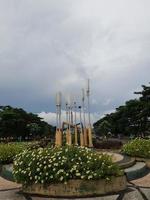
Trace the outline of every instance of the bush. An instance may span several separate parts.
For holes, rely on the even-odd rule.
[[[114,140],[108,139],[110,140],[98,141],[100,140],[95,140],[93,143],[94,147],[98,149],[120,149],[122,146],[123,145],[121,141],[119,140]]]
[[[23,151],[26,145],[23,143],[10,143],[4,144],[6,143],[0,143],[0,164],[8,164],[13,162],[15,156],[22,151]]]
[[[144,158],[150,158],[150,140],[136,138],[136,139],[133,140],[124,145],[122,149],[122,152],[130,156],[132,156]]]
[[[28,184],[38,183],[47,184],[61,182],[66,183],[70,179],[81,179],[90,180],[90,179],[94,180],[103,178],[110,181],[111,176],[117,176],[122,175],[122,172],[117,165],[113,163],[111,157],[107,155],[99,154],[87,148],[65,146],[60,148],[42,148],[30,150],[26,150],[18,155],[16,157],[14,164],[14,168],[13,173],[16,181],[25,185]]]

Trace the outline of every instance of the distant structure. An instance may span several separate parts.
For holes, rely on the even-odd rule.
[[[86,91],[83,87],[82,92],[81,105],[77,105],[77,101],[72,102],[70,97],[69,100],[65,103],[66,117],[66,121],[61,122],[61,118],[62,100],[62,96],[60,91],[56,95],[56,128],[55,145],[57,146],[61,146],[66,144],[69,145],[77,145],[84,146],[92,148],[93,147],[92,136],[92,131],[90,115],[90,82],[88,78],[87,82]],[[87,106],[88,118],[86,121],[86,101],[84,100],[87,100]],[[77,122],[77,110],[79,113],[79,122]]]

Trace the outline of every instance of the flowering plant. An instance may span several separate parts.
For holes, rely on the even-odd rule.
[[[25,185],[28,184],[38,183],[47,184],[61,182],[67,183],[68,179],[79,179],[90,180],[90,179],[94,180],[103,178],[110,181],[111,176],[117,176],[122,175],[122,172],[117,165],[113,163],[111,158],[109,155],[99,154],[94,151],[87,148],[80,147],[66,146],[65,147],[55,148],[42,148],[31,150],[26,150],[22,153],[18,154],[14,162],[14,166],[13,173],[15,178],[17,182],[22,183]]]
[[[150,140],[135,138],[137,139],[132,140],[123,146],[122,151],[124,153],[130,156],[133,156],[145,158],[150,158]]]
[[[4,144],[6,143],[1,143],[0,146],[0,162],[1,164],[5,164],[12,163],[15,156],[19,153],[24,150],[26,145],[23,143],[10,143]]]

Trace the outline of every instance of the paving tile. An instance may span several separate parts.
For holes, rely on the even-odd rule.
[[[132,183],[138,186],[149,187],[150,187],[150,173],[145,176],[141,178],[131,181]]]
[[[90,198],[71,198],[71,199],[72,200],[117,200],[117,197],[120,195],[111,195],[107,196],[100,197],[96,197],[92,198],[94,197]],[[48,198],[36,197],[32,197],[32,200],[70,200],[70,199],[66,198]]]
[[[16,189],[21,187],[21,185],[14,182],[9,181],[1,177],[0,178],[0,191],[3,190],[12,189]]]
[[[0,191],[0,200],[27,200],[23,195],[18,193],[18,190],[9,190],[7,191]]]
[[[142,192],[146,197],[148,200],[150,200],[150,189],[142,188],[140,188]],[[150,181],[150,180],[149,179],[149,181]]]
[[[142,196],[138,190],[134,189],[133,188],[130,192],[126,192],[121,200],[144,200]]]

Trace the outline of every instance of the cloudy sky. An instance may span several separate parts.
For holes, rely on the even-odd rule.
[[[112,111],[127,100],[137,97],[132,92],[140,90],[142,84],[147,84],[150,80],[150,1],[148,0],[18,0],[0,0],[0,104],[24,108],[28,112],[38,113],[51,123],[55,123],[55,93],[61,90],[65,97],[69,94],[77,97],[79,103],[81,88],[85,86],[86,79],[90,77],[91,83],[91,102],[92,120],[94,121],[104,114]]]

